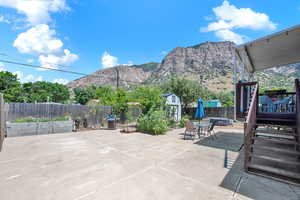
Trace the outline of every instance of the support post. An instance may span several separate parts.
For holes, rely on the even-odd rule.
[[[237,115],[236,117],[237,110],[236,105],[237,107],[236,97],[237,93],[236,95],[237,89],[236,91],[237,77],[237,65],[238,65],[236,57],[236,52],[234,49],[234,56],[233,60],[234,58],[233,74],[233,81],[234,97],[234,121],[238,120],[237,119]]]

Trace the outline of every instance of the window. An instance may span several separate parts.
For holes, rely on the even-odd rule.
[[[172,95],[172,103],[176,103],[176,96],[174,95]]]

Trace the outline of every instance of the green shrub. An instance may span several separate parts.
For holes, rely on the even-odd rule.
[[[168,120],[164,111],[160,110],[157,111],[151,110],[146,114],[141,116],[138,120],[138,130],[146,132],[152,134],[156,135],[163,134],[168,130]]]
[[[176,121],[173,119],[168,119],[168,126],[171,128],[175,128],[176,126]]]
[[[187,122],[189,120],[189,116],[188,115],[184,115],[183,117],[182,115],[181,121],[180,119],[179,126],[180,128],[184,128],[185,126],[186,120]]]

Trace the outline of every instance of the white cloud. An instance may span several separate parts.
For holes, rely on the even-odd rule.
[[[218,30],[224,28],[248,28],[254,30],[273,30],[276,28],[276,24],[271,21],[270,20],[268,16],[264,13],[262,13],[256,12],[249,8],[238,8],[233,5],[229,5],[231,4],[226,0],[225,0],[221,6],[214,8],[213,9],[214,14],[215,14],[218,21],[216,22],[211,23],[208,27],[208,31],[213,31]]]
[[[74,62],[79,58],[78,55],[72,53],[67,49],[63,49],[63,43],[60,39],[56,38],[56,34],[55,30],[51,30],[48,25],[44,24],[34,26],[25,32],[19,34],[13,45],[22,53],[27,53],[27,54],[39,56],[39,61],[42,66],[48,68],[58,68],[58,65],[68,65]]]
[[[128,63],[126,64],[120,64],[118,65],[127,66],[133,66],[134,65],[133,61],[128,61]]]
[[[5,71],[5,67],[4,69],[5,65],[1,62],[0,63],[0,72],[3,71]]]
[[[118,65],[118,58],[109,54],[107,51],[105,51],[102,56],[101,61],[103,68],[108,68],[113,67],[117,65]]]
[[[204,16],[204,19],[208,21],[212,21],[214,19],[213,16],[209,15],[211,16]]]
[[[216,31],[215,30],[215,35],[222,40],[227,41],[231,41],[237,44],[241,44],[248,40],[248,37],[246,36],[241,35],[234,32],[228,29],[224,29]]]
[[[161,55],[163,55],[163,56],[168,54],[168,52],[166,51],[161,51]]]
[[[9,24],[11,22],[3,16],[0,16],[0,22],[3,22]]]
[[[45,56],[43,55],[39,56],[39,61],[43,67],[51,69],[55,69],[59,68],[59,65],[69,65],[74,62],[79,58],[78,55],[74,54],[72,54],[69,50],[65,49],[63,54],[64,55],[58,56],[52,54]],[[39,69],[43,70],[45,69],[41,68]]]
[[[118,57],[117,57],[110,55],[106,50],[102,55],[101,59],[101,63],[104,69],[105,68],[109,68],[119,65],[126,66],[130,66],[134,65],[133,61],[130,61],[129,59],[128,63],[124,64],[119,64],[118,61]]]
[[[42,76],[38,76],[36,77],[31,74],[28,75],[23,77],[21,81],[22,82],[31,82],[42,81],[43,80]]]
[[[17,76],[21,83],[22,81],[22,83],[29,82],[34,82],[41,81],[44,79],[42,78],[44,77],[40,76],[35,77],[34,75],[30,74],[26,76],[24,76],[23,72],[19,71],[17,71],[13,72],[14,75],[18,75]]]
[[[31,28],[25,32],[19,34],[13,44],[13,46],[17,48],[21,53],[25,53],[34,55],[45,54],[51,54],[58,53],[60,52],[63,45],[62,41],[58,39],[55,37],[56,33],[55,30],[51,30],[48,25],[44,24],[40,24]]]
[[[21,14],[25,15],[25,20],[31,25],[35,25],[50,22],[51,20],[50,13],[53,13],[65,10],[69,10],[65,0],[0,0],[0,6],[16,9],[19,14]]]
[[[54,68],[58,68],[58,65],[70,64],[78,59],[78,55],[71,53],[70,50],[63,48],[63,43],[60,39],[56,37],[56,32],[54,29],[50,29],[47,23],[52,21],[50,14],[53,13],[70,10],[66,3],[66,0],[0,0],[0,6],[15,9],[19,14],[23,14],[28,27],[31,27],[28,30],[18,35],[13,44],[14,47],[18,49],[19,52],[31,55],[38,56],[38,59],[43,67]],[[6,19],[0,16],[0,22]],[[28,60],[29,64],[35,60],[29,59]]]
[[[61,78],[56,78],[58,79],[55,79],[51,82],[56,83],[63,84],[64,85],[68,83],[69,81],[69,80]]]
[[[30,58],[28,59],[27,60],[28,63],[33,63],[34,61],[34,59]]]
[[[23,73],[20,71],[16,71],[12,73],[15,75],[17,75],[17,76],[20,80],[20,77],[23,77]]]
[[[134,65],[133,61],[128,61],[128,64],[125,65],[130,66]]]
[[[214,13],[217,21],[209,23],[208,27],[201,27],[201,31],[205,32],[214,31],[216,36],[223,40],[224,39],[230,40],[236,42],[241,43],[245,42],[246,37],[233,32],[233,29],[238,29],[242,28],[254,30],[272,30],[276,29],[276,24],[269,19],[269,16],[264,13],[256,12],[249,8],[237,8],[236,6],[232,5],[226,0],[225,0],[222,5],[212,9]]]

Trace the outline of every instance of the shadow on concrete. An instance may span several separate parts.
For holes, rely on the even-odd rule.
[[[243,134],[239,133],[235,133],[227,131],[220,131],[216,133],[217,138],[215,140],[212,136],[201,139],[194,144],[210,147],[227,150],[231,151],[238,152],[240,151],[243,144]]]
[[[242,199],[246,198],[260,200],[290,199],[300,199],[300,188],[292,186],[288,184],[277,181],[259,176],[247,173],[244,170],[244,161],[243,140],[243,133],[225,131],[221,131],[217,133],[217,139],[208,138],[202,139],[195,143],[195,144],[224,150],[224,168],[229,169],[219,186],[233,192],[233,199]]]
[[[228,169],[228,173],[227,173],[222,181],[219,186],[231,191],[232,191],[235,196],[241,181],[244,174],[243,167],[243,148],[242,150],[243,144],[243,132],[234,132],[227,130],[229,131],[220,131],[216,132],[217,139],[213,139],[213,137],[209,137],[203,138],[198,141],[193,144],[195,144],[203,146],[215,148],[219,149],[224,150],[224,168]],[[240,194],[244,196],[246,194]],[[238,155],[236,156],[236,152]],[[231,156],[234,154],[235,156]],[[252,198],[251,196],[248,197]]]
[[[236,159],[231,159],[227,156],[228,152],[228,150],[225,150],[224,155],[224,168],[230,169],[222,181],[219,186],[225,188],[234,192],[234,194],[238,192],[238,188],[241,182],[244,175],[243,166],[243,151],[241,151]],[[241,194],[241,195],[246,196],[245,194]],[[252,198],[253,197],[249,196],[248,197]]]

